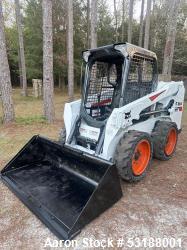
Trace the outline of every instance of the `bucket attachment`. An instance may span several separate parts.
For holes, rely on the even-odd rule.
[[[1,178],[6,185],[21,199],[23,203],[27,206],[38,216],[41,221],[46,224],[55,235],[61,239],[70,239],[77,235],[84,226],[120,199],[122,195],[120,183],[116,167],[112,163],[90,155],[77,150],[75,151],[67,147],[39,136],[34,136],[25,146],[7,165],[1,172]]]

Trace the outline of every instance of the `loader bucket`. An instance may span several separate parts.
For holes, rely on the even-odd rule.
[[[46,224],[49,229],[59,238],[64,240],[72,238],[79,233],[82,228],[92,220],[120,199],[122,195],[119,179],[116,168],[113,164],[109,162],[78,151],[75,151],[67,147],[39,136],[34,136],[24,147],[7,165],[1,172],[1,179],[21,200],[32,211],[37,215],[42,222]]]

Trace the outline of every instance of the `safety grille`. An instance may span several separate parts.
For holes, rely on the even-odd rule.
[[[112,65],[106,62],[100,62],[96,61],[91,67],[89,82],[87,88],[87,93],[85,101],[85,107],[88,114],[92,117],[99,120],[103,120],[106,119],[106,115],[109,111],[111,107],[113,98],[114,90],[114,86],[110,83],[108,81],[109,75],[109,71],[110,73],[110,82],[116,82],[117,80],[117,74],[116,65],[114,64]],[[109,70],[109,65],[110,66],[110,72]]]
[[[152,92],[153,90],[153,73],[154,59],[137,55],[134,55],[131,61],[130,66],[127,82],[125,92],[125,104],[127,104],[140,98]]]

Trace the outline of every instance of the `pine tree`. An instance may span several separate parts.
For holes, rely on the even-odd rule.
[[[42,4],[43,14],[43,88],[44,108],[44,114],[49,123],[52,123],[54,120],[54,105],[53,101],[54,97],[54,90],[53,69],[53,41],[52,20],[52,0],[43,0]]]
[[[122,0],[122,25],[121,23],[122,27],[122,41],[124,41],[125,31],[124,32],[125,28],[124,30],[125,15],[125,0]]]
[[[180,0],[170,0],[170,8],[168,20],[167,25],[167,34],[165,48],[164,53],[164,57],[162,73],[164,77],[165,80],[171,80],[171,74],[173,59],[175,43],[176,34],[177,20],[180,3]]]
[[[90,0],[87,0],[87,46],[89,49],[90,45]]]
[[[147,49],[148,49],[149,45],[149,40],[150,24],[150,20],[151,8],[152,0],[147,0],[147,4],[146,19],[145,29],[144,44],[144,48]]]
[[[139,46],[142,47],[142,43],[143,33],[143,29],[144,15],[144,0],[142,0],[141,7],[140,23],[140,27],[139,40]]]
[[[116,0],[114,0],[114,10],[115,24],[115,42],[118,42],[118,15],[117,11]]]
[[[74,92],[74,61],[73,56],[74,52],[73,35],[73,2],[72,0],[68,0],[67,2],[68,6],[68,12],[67,10],[68,16],[68,22],[67,39],[67,49],[68,67],[68,90],[69,100],[71,101],[73,100]]]
[[[91,0],[91,48],[96,48],[97,46],[97,0]]]
[[[0,92],[2,101],[3,113],[3,122],[6,124],[14,121],[15,116],[14,113],[14,109],[12,95],[12,89],[10,76],[10,72],[7,55],[5,38],[4,25],[3,15],[2,8],[2,1],[0,1],[0,59],[1,57],[0,64]]]
[[[134,0],[130,0],[129,9],[129,16],[128,31],[128,43],[131,43],[132,41],[132,28],[133,14],[133,10]]]
[[[24,46],[24,42],[22,28],[21,15],[20,8],[20,4],[19,0],[15,0],[15,1],[16,19],[18,32],[19,44],[19,54],[20,60],[19,58],[20,66],[20,71],[21,69],[20,76],[21,76],[20,79],[22,82],[22,92],[23,96],[27,96],[27,83],[26,70],[25,59]]]

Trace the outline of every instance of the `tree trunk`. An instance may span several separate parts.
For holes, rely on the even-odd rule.
[[[97,47],[97,0],[91,0],[91,47],[92,49]]]
[[[117,44],[118,41],[118,20],[117,11],[116,0],[114,0],[114,10],[115,24],[115,40]]]
[[[6,124],[11,122],[14,121],[15,116],[14,113],[14,109],[12,97],[12,89],[10,75],[10,71],[9,67],[5,40],[4,23],[2,9],[2,1],[0,1],[0,59],[1,57],[0,64],[0,92],[2,100],[3,118],[3,122]]]
[[[23,88],[23,83],[22,72],[21,68],[22,70],[21,66],[20,53],[20,48],[18,48],[18,62],[19,72],[20,86],[21,91]]]
[[[22,28],[21,16],[20,9],[20,5],[19,0],[15,0],[16,19],[16,20],[18,32],[19,42],[19,48],[20,64],[21,68],[20,77],[20,82],[22,79],[22,83],[20,83],[20,85],[22,84],[22,92],[23,96],[27,96],[27,83],[26,70],[25,59],[24,48],[24,44]]]
[[[131,43],[132,41],[132,28],[133,14],[133,8],[134,0],[130,0],[129,11],[129,15],[128,30],[128,43]]]
[[[122,42],[124,42],[124,38],[125,34],[124,29],[124,23],[125,19],[124,21],[125,17],[125,0],[123,0],[122,5]]]
[[[90,48],[90,0],[87,0],[87,47]]]
[[[171,74],[172,66],[174,51],[176,34],[177,22],[178,13],[180,4],[180,0],[170,0],[170,8],[168,20],[167,25],[167,34],[165,47],[164,54],[163,68],[162,72],[164,79],[171,80]]]
[[[151,8],[152,0],[147,0],[147,4],[146,19],[145,29],[144,44],[144,48],[147,49],[148,49],[149,45],[149,38],[150,24],[150,20]]]
[[[54,105],[53,101],[54,97],[54,89],[53,68],[53,41],[52,20],[52,0],[43,0],[42,4],[43,14],[43,88],[44,108],[44,114],[49,123],[52,123],[54,120]]]
[[[68,7],[68,23],[67,40],[67,49],[68,67],[68,90],[69,100],[72,101],[74,97],[74,57],[73,59],[74,51],[73,34],[73,0],[69,0],[67,1]]]
[[[150,50],[154,50],[155,45],[157,40],[156,37],[155,27],[152,27],[151,31],[150,32],[150,43],[149,41],[150,45],[149,46]],[[154,23],[155,19],[156,9],[156,0],[153,0],[153,4],[151,5],[153,5],[152,9],[151,20],[150,19],[151,24]]]
[[[58,85],[59,89],[62,89],[62,85],[61,76],[59,72],[58,77]]]
[[[142,0],[141,9],[140,22],[140,26],[139,41],[139,46],[142,47],[142,42],[143,34],[143,30],[144,16],[144,0]]]

